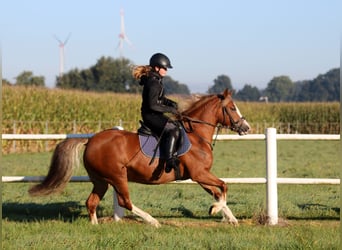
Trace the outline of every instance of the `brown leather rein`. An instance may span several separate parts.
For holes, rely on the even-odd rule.
[[[225,107],[222,107],[223,117],[223,123],[218,125],[219,124],[214,124],[201,120],[182,115],[182,114],[179,115],[180,117],[179,121],[181,122],[184,129],[187,133],[191,133],[195,132],[194,127],[193,129],[192,123],[196,123],[203,124],[217,128],[215,137],[214,141],[212,145],[209,141],[204,138],[197,133],[195,133],[195,134],[210,145],[211,149],[213,149],[213,145],[214,147],[219,133],[222,127],[224,127],[222,124],[223,124],[225,124],[226,120],[226,115],[229,118],[231,126],[225,126],[226,127],[227,127],[233,131],[238,132],[240,135],[241,131],[241,128],[245,119],[244,117],[241,117],[236,121],[232,118],[231,111]],[[183,122],[187,122],[189,128],[187,128]]]

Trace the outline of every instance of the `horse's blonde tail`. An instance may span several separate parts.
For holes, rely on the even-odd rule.
[[[43,181],[39,184],[35,185],[28,190],[29,194],[33,196],[49,195],[49,194],[61,192],[65,187],[70,180],[74,169],[80,165],[80,159],[79,154],[81,147],[89,140],[82,138],[74,138],[70,139],[67,139],[59,143],[56,147],[53,154],[51,161],[49,170],[47,175]]]

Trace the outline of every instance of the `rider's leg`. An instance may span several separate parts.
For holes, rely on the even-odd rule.
[[[165,172],[168,173],[170,172],[172,168],[177,168],[180,162],[175,153],[176,151],[176,147],[177,141],[179,137],[179,129],[177,125],[176,125],[172,122],[168,122],[165,127],[165,131],[163,137],[164,137],[162,142],[166,158],[166,161]]]

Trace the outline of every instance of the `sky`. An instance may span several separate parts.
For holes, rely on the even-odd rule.
[[[342,1],[337,0],[321,1],[314,0],[260,1],[241,1],[219,0],[214,1],[188,0],[157,1],[153,0],[136,1],[130,0],[92,0],[61,0],[57,1],[35,0],[26,1],[12,0],[2,2],[0,19],[1,35],[2,78],[14,83],[15,77],[24,71],[32,71],[35,76],[44,76],[46,86],[53,88],[59,72],[59,45],[55,36],[64,41],[70,35],[64,50],[64,72],[74,69],[86,69],[96,64],[101,56],[119,58],[121,53],[118,48],[120,28],[120,9],[124,11],[125,32],[132,45],[124,43],[122,54],[136,65],[147,65],[152,54],[159,52],[166,54],[170,58],[173,68],[167,72],[174,80],[187,85],[192,93],[205,93],[219,75],[226,75],[230,77],[234,89],[239,90],[248,84],[264,90],[273,77],[284,75],[289,76],[292,81],[311,80],[333,68],[340,67],[340,58],[342,22]]]

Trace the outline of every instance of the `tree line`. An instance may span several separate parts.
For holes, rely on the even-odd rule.
[[[234,99],[242,101],[286,102],[329,101],[340,101],[340,68],[334,68],[323,74],[318,75],[315,79],[294,82],[287,76],[277,76],[272,78],[265,89],[260,89],[250,84],[245,84],[243,88],[239,90],[235,90],[229,76],[223,74],[218,76],[213,81],[213,85],[209,87],[207,93],[220,93],[227,88],[235,91]],[[133,64],[129,59],[123,58],[102,57],[97,60],[96,64],[86,69],[81,70],[77,68],[71,70],[61,76],[56,76],[56,87],[66,89],[77,89],[87,91],[95,91],[99,92],[108,91],[119,93],[140,93],[143,88],[139,85],[139,81],[133,78],[132,73]],[[24,71],[16,77],[16,83],[11,83],[5,79],[1,80],[3,84],[21,85],[28,86],[45,86],[45,80],[43,76],[34,76],[32,71]],[[167,94],[180,94],[189,95],[190,91],[186,84],[180,83],[167,75],[163,80],[165,90]]]
[[[287,76],[279,76],[275,77],[268,83],[266,88],[261,90],[247,83],[241,90],[236,91],[234,99],[243,101],[288,102],[313,102],[340,101],[340,68],[328,70],[327,73],[319,75],[314,79],[294,82]],[[234,89],[228,76],[224,75],[219,75],[214,81],[214,85],[208,89],[208,93],[216,93],[227,87],[231,89]]]

